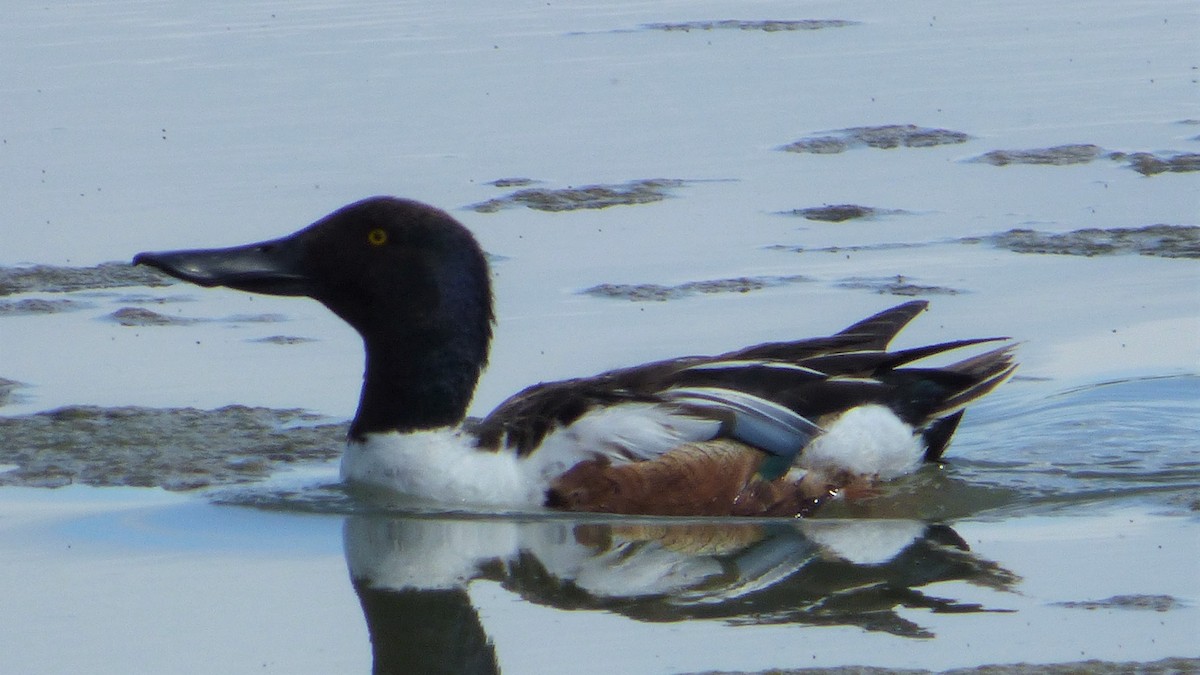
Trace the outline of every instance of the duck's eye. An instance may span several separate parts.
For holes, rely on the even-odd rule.
[[[387,232],[381,228],[376,228],[368,232],[367,237],[368,243],[377,247],[386,244],[388,239]]]

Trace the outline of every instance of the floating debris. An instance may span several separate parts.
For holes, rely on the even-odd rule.
[[[790,276],[762,276],[688,282],[673,286],[654,284],[601,284],[581,291],[582,294],[640,302],[672,300],[697,294],[742,293],[812,280],[799,274]]]
[[[1116,161],[1125,161],[1128,167],[1146,176],[1150,176],[1167,172],[1185,172],[1200,171],[1200,153],[1179,153],[1162,156],[1147,152],[1126,153],[1114,152],[1107,157]]]
[[[95,307],[90,303],[69,299],[49,299],[31,298],[17,301],[0,301],[0,316],[44,315],[76,311]]]
[[[28,267],[0,268],[0,296],[30,292],[63,292],[132,286],[164,286],[176,283],[173,279],[155,270],[143,266],[135,267],[127,263],[110,262],[91,267],[66,267],[43,265]]]
[[[308,461],[324,461],[339,457],[344,445],[345,424],[320,424],[325,419],[302,411],[230,406],[211,411],[188,408],[159,409],[136,407],[105,408],[92,406],[72,406],[30,415],[0,418],[0,463],[17,467],[0,474],[0,485],[55,487],[70,485],[159,487],[170,490],[184,490],[260,480],[285,465]]]
[[[835,285],[842,288],[861,290],[871,290],[881,294],[887,294],[908,297],[920,297],[934,295],[956,295],[964,292],[950,287],[920,285],[912,282],[911,278],[900,275],[890,277],[850,277],[839,282]]]
[[[892,149],[900,147],[932,147],[942,145],[964,143],[972,138],[968,134],[956,131],[921,127],[909,124],[850,128],[807,137],[781,147],[781,150],[790,152],[820,154],[837,154],[853,148],[864,147],[883,149]]]
[[[1103,155],[1105,149],[1091,144],[1070,144],[1047,148],[1023,150],[994,150],[969,161],[1000,166],[1012,164],[1050,165],[1058,166],[1090,163]]]
[[[1134,253],[1167,258],[1200,258],[1200,226],[1156,224],[1138,228],[1082,229],[1064,233],[1049,233],[1026,229],[1014,229],[987,237],[962,239],[964,243],[984,242],[1015,252],[1066,255],[1092,256]]]
[[[503,197],[493,199],[467,207],[481,213],[492,213],[508,207],[521,206],[543,211],[556,212],[586,209],[600,209],[612,206],[642,204],[661,201],[668,196],[668,189],[684,186],[686,181],[672,179],[647,179],[612,185],[593,185],[564,189],[532,188],[522,189]]]
[[[669,22],[641,24],[643,29],[676,32],[723,30],[733,30],[773,32],[804,31],[846,27],[861,24],[856,21],[830,19],[790,20],[730,20]]]
[[[879,216],[905,214],[904,210],[881,209],[851,204],[841,204],[795,209],[783,213],[787,215],[800,216],[809,220],[827,222],[842,222],[855,219],[869,219]]]
[[[1057,606],[1090,610],[1101,609],[1108,609],[1151,610],[1161,612],[1183,608],[1184,603],[1170,595],[1117,595],[1106,599],[1093,601],[1073,601],[1052,603]]]

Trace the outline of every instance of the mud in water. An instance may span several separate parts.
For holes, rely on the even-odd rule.
[[[1169,225],[1159,224],[1136,228],[1082,229],[1064,233],[1048,233],[1025,229],[1016,229],[982,238],[969,238],[961,240],[965,243],[985,242],[997,247],[1021,253],[1091,256],[1135,253],[1143,255],[1170,258],[1200,258],[1200,226]]]
[[[783,215],[799,216],[809,220],[825,222],[841,222],[859,219],[872,219],[879,216],[907,214],[906,211],[895,209],[882,209],[852,204],[840,204],[794,209],[783,213]]]
[[[254,315],[233,315],[226,317],[214,319],[206,319],[178,316],[170,316],[139,307],[124,307],[109,314],[105,318],[116,322],[123,326],[136,327],[171,326],[183,326],[203,322],[215,322],[231,324],[256,323],[273,323],[288,321],[286,315],[269,313]]]
[[[726,30],[760,31],[767,32],[807,31],[858,25],[860,22],[845,20],[730,20],[693,21],[670,23],[649,23],[641,25],[643,29],[648,30],[675,32]]]
[[[72,406],[30,415],[0,418],[0,464],[17,467],[0,473],[0,485],[59,487],[68,485],[161,487],[172,491],[256,481],[292,464],[328,460],[338,457],[344,448],[346,425],[325,423],[323,418],[300,411],[231,406],[215,410]]]
[[[153,269],[141,266],[135,267],[126,263],[111,262],[89,267],[66,267],[43,265],[24,267],[0,268],[0,296],[31,292],[63,292],[134,286],[166,286],[177,282]]]
[[[1051,165],[1058,166],[1090,163],[1104,154],[1104,149],[1098,146],[1089,144],[1071,144],[1039,149],[1019,150],[995,150],[968,161],[1001,166],[1012,164]]]
[[[1200,153],[1164,153],[1107,151],[1103,148],[1090,144],[1070,144],[1046,148],[1017,150],[994,150],[969,160],[973,162],[1002,166],[1013,164],[1062,166],[1084,164],[1103,159],[1124,163],[1128,167],[1146,176],[1170,172],[1174,173],[1200,171]]]
[[[920,297],[940,295],[956,295],[965,292],[960,290],[947,287],[925,285],[914,283],[912,278],[900,275],[889,277],[851,277],[838,282],[836,286],[843,288],[859,290],[871,290],[877,293],[907,297]]]
[[[558,189],[544,188],[525,188],[506,195],[466,207],[481,213],[493,213],[505,208],[522,206],[540,211],[557,212],[587,209],[600,209],[615,206],[645,204],[661,201],[670,196],[670,190],[686,185],[686,181],[675,179],[644,179],[621,184],[600,184]]]
[[[16,390],[24,386],[22,383],[4,378],[0,377],[0,408],[15,400],[17,397],[14,393]]]
[[[942,129],[920,127],[909,124],[850,128],[808,136],[778,148],[786,152],[821,154],[836,154],[851,149],[865,147],[881,149],[893,149],[902,147],[919,148],[963,143],[971,139],[970,135],[962,132]]]
[[[1118,161],[1124,161],[1128,167],[1146,176],[1170,172],[1174,173],[1200,171],[1200,153],[1193,153],[1157,154],[1145,152],[1139,152],[1127,154],[1116,152],[1110,154],[1109,158]]]
[[[813,281],[801,275],[771,276],[747,277],[689,282],[673,286],[654,284],[602,284],[580,291],[581,294],[639,302],[672,300],[699,294],[734,293],[743,293],[795,283]]]
[[[17,301],[0,301],[0,317],[53,314],[77,311],[94,307],[91,303],[68,299],[51,299],[31,298]]]
[[[1120,662],[1092,660],[1053,664],[1029,664],[1023,663],[986,665],[937,671],[922,669],[902,669],[866,666],[847,666],[804,669],[774,669],[767,671],[773,675],[1003,675],[1125,675],[1133,673],[1140,675],[1171,675],[1200,672],[1200,658],[1168,658],[1151,662]],[[752,675],[746,672],[728,671],[709,671],[690,675]]]
[[[268,344],[285,345],[291,345],[318,341],[316,339],[307,337],[295,336],[276,335],[250,340],[248,342]]]
[[[1185,606],[1183,602],[1178,599],[1168,595],[1118,595],[1106,599],[1093,601],[1076,601],[1053,603],[1057,606],[1090,610],[1103,609],[1149,610],[1163,612],[1179,609]]]

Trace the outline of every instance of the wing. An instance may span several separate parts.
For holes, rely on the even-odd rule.
[[[940,369],[903,367],[932,355],[1003,338],[962,340],[892,352],[886,346],[927,304],[916,300],[881,312],[829,337],[758,345],[715,356],[690,356],[611,371],[592,377],[533,385],[504,402],[474,428],[481,449],[511,451],[523,456],[570,441],[575,460],[602,455],[612,462],[656,459],[681,444],[727,438],[756,449],[769,459],[755,470],[768,480],[785,472],[799,453],[824,430],[822,424],[849,409],[868,404],[885,405],[914,428],[929,431],[930,460],[940,454],[958,422],[954,415],[967,403],[990,391],[1012,373],[1011,347],[1004,347]],[[565,469],[574,464],[564,456]]]

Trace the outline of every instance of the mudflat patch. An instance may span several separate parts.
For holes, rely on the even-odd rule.
[[[810,279],[801,275],[789,276],[761,276],[687,282],[672,286],[653,284],[602,284],[585,289],[580,293],[599,297],[621,299],[638,302],[653,301],[667,301],[699,294],[736,293],[746,293],[767,288],[810,281]]]
[[[846,20],[828,19],[786,20],[743,20],[727,19],[721,20],[649,23],[642,25],[642,29],[672,32],[680,32],[726,30],[777,32],[808,31],[859,25],[860,22]]]
[[[64,292],[133,286],[166,286],[176,282],[165,275],[146,267],[135,267],[127,263],[109,262],[90,267],[68,267],[45,265],[22,267],[0,268],[0,296],[31,292]]]
[[[960,290],[943,286],[925,285],[917,283],[910,277],[896,275],[888,277],[850,277],[835,283],[838,287],[857,290],[870,290],[877,293],[907,297],[919,297],[939,295],[955,295],[965,292]]]
[[[866,147],[879,149],[920,148],[965,143],[972,137],[964,132],[943,129],[922,127],[910,124],[861,127],[856,127],[814,134],[780,147],[779,149],[788,152],[818,154],[837,154],[850,149]]]
[[[809,220],[825,222],[841,222],[860,219],[872,219],[880,216],[905,214],[909,212],[897,209],[884,209],[853,204],[839,204],[793,209],[782,214],[802,217]]]
[[[17,301],[0,301],[0,317],[7,316],[42,315],[77,311],[94,307],[91,303],[64,298],[53,299],[30,298]]]
[[[970,161],[998,166],[1013,164],[1051,165],[1057,166],[1090,163],[1104,154],[1104,149],[1098,146],[1089,144],[1072,144],[1045,148],[1021,150],[994,150],[974,158]]]
[[[643,179],[620,184],[600,184],[556,189],[550,188],[523,188],[507,195],[469,206],[472,210],[482,213],[491,213],[506,208],[521,206],[541,211],[554,212],[594,209],[652,203],[666,199],[672,189],[684,186],[686,181],[675,179]]]
[[[985,242],[997,247],[1021,253],[1091,256],[1133,253],[1166,258],[1200,258],[1200,226],[1156,224],[1137,228],[1087,228],[1064,233],[1049,233],[1026,229],[1014,229],[987,237],[962,239],[964,243]]]
[[[333,459],[343,451],[346,425],[322,423],[323,418],[300,411],[234,406],[211,410],[167,408],[72,406],[26,416],[0,417],[0,464],[16,467],[0,473],[0,485],[58,487],[77,483],[95,486],[133,486],[183,490],[259,480],[290,464]]]

